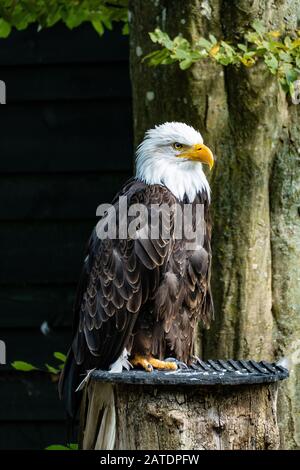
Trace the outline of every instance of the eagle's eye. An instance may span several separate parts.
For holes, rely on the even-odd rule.
[[[176,150],[181,150],[183,148],[183,144],[179,143],[180,142],[176,142],[173,144],[173,148]]]

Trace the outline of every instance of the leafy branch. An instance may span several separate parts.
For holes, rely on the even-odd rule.
[[[149,33],[151,40],[161,46],[161,49],[155,51],[144,57],[150,66],[164,65],[178,62],[181,69],[186,70],[194,63],[208,58],[224,66],[229,65],[251,67],[255,65],[258,61],[263,60],[268,69],[272,75],[276,75],[284,90],[292,95],[295,93],[295,81],[298,80],[300,73],[300,30],[296,31],[294,35],[286,35],[279,31],[267,31],[264,25],[259,21],[255,21],[252,25],[252,29],[244,34],[244,42],[235,44],[220,40],[211,34],[206,38],[201,38],[193,44],[180,35],[172,39],[164,32],[157,28],[154,32]]]
[[[66,355],[60,352],[54,352],[53,355],[55,359],[60,362],[54,366],[45,363],[45,369],[41,369],[37,367],[32,364],[22,361],[15,361],[11,364],[14,369],[23,372],[42,371],[50,374],[52,381],[57,382],[59,375],[63,368],[66,360]],[[55,450],[53,451],[62,450],[78,450],[78,443],[67,443],[66,445],[58,444],[53,444],[46,447],[45,450]]]
[[[49,373],[53,376],[58,376],[63,368],[66,360],[66,356],[63,353],[59,352],[54,352],[53,355],[55,359],[60,362],[56,365],[54,366],[46,363],[45,365],[45,369],[41,369],[32,364],[22,361],[15,361],[11,364],[14,369],[20,371],[25,372],[40,371]]]
[[[70,29],[77,27],[84,22],[90,22],[99,35],[102,35],[106,29],[111,30],[114,22],[119,22],[123,23],[123,33],[128,34],[128,0],[17,0],[2,0],[0,4],[0,38],[4,38],[8,37],[13,27],[19,30],[25,30],[30,24],[35,23],[39,24],[39,29],[48,28],[61,21]]]

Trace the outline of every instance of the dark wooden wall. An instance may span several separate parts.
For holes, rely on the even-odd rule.
[[[45,374],[19,373],[12,371],[9,364],[15,360],[29,361],[41,367],[45,362],[53,364],[52,352],[58,351],[66,352],[69,345],[73,298],[82,262],[85,244],[96,221],[95,215],[98,204],[110,201],[116,191],[132,172],[132,138],[130,86],[128,64],[128,39],[118,31],[107,33],[101,40],[88,24],[72,32],[60,25],[52,29],[38,32],[35,26],[23,32],[16,32],[8,39],[0,41],[0,79],[6,82],[8,104],[0,108],[0,336],[7,344],[7,366],[0,366],[0,448],[43,448],[49,444],[63,442],[65,438],[64,414],[57,397],[56,387]],[[40,327],[44,321],[51,327],[48,335],[42,334]]]

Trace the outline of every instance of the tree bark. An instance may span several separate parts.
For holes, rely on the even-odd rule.
[[[277,384],[230,386],[166,386],[114,384],[114,403],[116,415],[116,438],[114,450],[232,450],[237,449],[252,450],[277,449],[279,444],[279,433],[276,416]],[[103,383],[92,381],[88,385],[82,406],[81,425],[81,448],[88,450],[100,449],[99,442],[103,443],[101,429],[101,407],[98,400],[103,396]]]
[[[192,41],[211,33],[219,38],[236,39],[255,19],[260,18],[271,29],[295,30],[300,17],[299,0],[155,0],[151,1],[131,0],[129,8],[131,73],[133,88],[134,126],[136,143],[140,142],[145,130],[158,123],[174,120],[187,122],[200,130],[206,143],[213,149],[218,161],[211,179],[213,203],[213,270],[212,283],[216,314],[215,320],[209,332],[200,332],[200,347],[203,357],[246,358],[273,360],[285,355],[292,360],[300,347],[300,242],[299,194],[300,190],[299,155],[300,151],[299,106],[292,105],[281,90],[276,78],[270,75],[262,63],[250,69],[219,66],[208,60],[194,65],[187,71],[180,71],[177,64],[150,68],[140,58],[155,48],[147,35],[158,26],[172,37],[181,33]],[[299,401],[300,390],[299,365],[293,363],[288,381],[280,386],[279,405],[279,417],[281,432],[281,448],[300,448],[300,424]]]

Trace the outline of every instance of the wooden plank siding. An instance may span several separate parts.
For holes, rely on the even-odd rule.
[[[0,79],[5,81],[7,90],[7,104],[0,108],[0,338],[6,342],[8,364],[0,367],[0,449],[41,449],[52,443],[63,443],[66,435],[63,410],[57,396],[56,384],[52,383],[48,375],[40,373],[17,373],[11,369],[10,363],[15,360],[29,361],[41,367],[46,362],[54,365],[53,351],[66,352],[70,339],[72,306],[87,240],[96,221],[96,208],[101,203],[110,201],[120,186],[132,173],[132,134],[131,93],[128,62],[128,40],[120,31],[108,32],[101,39],[88,24],[71,31],[60,24],[51,29],[38,32],[35,25],[22,32],[14,32],[8,39],[0,40]],[[51,332],[45,336],[40,328],[46,321]]]

